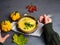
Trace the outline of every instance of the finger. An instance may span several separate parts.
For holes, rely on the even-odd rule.
[[[46,13],[45,15],[44,13],[44,20],[46,24],[48,22],[47,17]]]
[[[6,40],[10,35],[8,34],[2,39]]]
[[[0,31],[0,37],[1,35],[1,29]]]
[[[40,22],[42,22],[44,17],[42,16],[40,16],[39,19]]]
[[[52,19],[50,18],[47,19],[49,20],[47,21],[52,22]]]

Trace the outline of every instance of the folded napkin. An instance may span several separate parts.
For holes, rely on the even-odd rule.
[[[31,33],[31,34],[25,34],[25,35],[40,36],[42,32],[42,29],[41,30],[42,26],[44,25],[38,21],[38,26],[35,32]],[[17,29],[16,29],[16,22],[14,22],[12,23],[13,26],[12,26],[12,30],[19,33],[22,33],[22,32],[17,31]],[[24,34],[24,33],[23,34]]]

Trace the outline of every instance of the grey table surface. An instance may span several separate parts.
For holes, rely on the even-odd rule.
[[[36,12],[32,13],[29,13],[37,19],[38,19],[40,15],[42,15],[46,13],[46,14],[50,14],[54,16],[52,16],[53,23],[53,27],[56,32],[60,35],[60,0],[0,0],[0,22],[4,20],[5,20],[9,19],[10,13],[14,11],[19,11],[22,15],[26,13],[28,13],[28,11],[24,8],[32,2],[32,4],[37,6],[38,10]],[[26,45],[45,45],[44,41],[43,40],[42,36],[40,37],[27,36],[29,41],[28,42]],[[12,42],[12,35],[16,32],[11,31],[9,32],[7,32],[11,35],[10,36],[5,42],[4,45],[17,45],[13,43]],[[8,34],[7,33],[3,33],[2,31],[2,35]]]

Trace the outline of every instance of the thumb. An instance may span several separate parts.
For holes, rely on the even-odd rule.
[[[47,21],[52,22],[52,19],[50,18],[47,19],[49,20]]]
[[[10,35],[8,34],[2,39],[6,40]]]

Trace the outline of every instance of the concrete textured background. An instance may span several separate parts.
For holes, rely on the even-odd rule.
[[[9,19],[10,13],[14,11],[19,11],[23,17],[23,13],[24,14],[29,12],[24,8],[28,5],[31,4],[32,1],[32,4],[37,6],[38,10],[36,12],[32,13],[29,13],[37,19],[38,19],[40,15],[42,15],[46,13],[46,14],[50,14],[54,16],[52,16],[53,22],[53,27],[56,32],[60,35],[60,0],[0,0],[0,22],[4,20]],[[39,37],[27,36],[29,40],[27,44],[25,45],[45,45],[44,41],[43,41],[42,37]],[[8,32],[11,36],[8,38],[4,44],[5,45],[17,45],[13,43],[12,42],[12,35],[16,32],[11,31],[9,32]],[[4,35],[8,33],[3,33],[2,31],[2,35]]]

